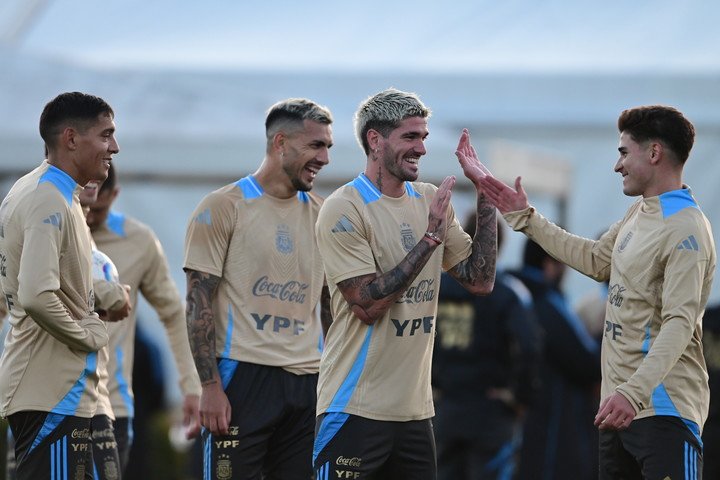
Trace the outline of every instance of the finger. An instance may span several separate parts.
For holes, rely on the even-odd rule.
[[[488,190],[493,192],[499,195],[502,191],[508,188],[504,183],[491,176],[487,176],[479,180],[484,190]]]
[[[468,136],[467,131],[466,129],[463,129],[460,136],[457,148],[457,151],[463,151],[464,146],[467,141]]]
[[[521,181],[521,176],[518,176],[515,181],[515,190],[519,193],[525,194],[525,192],[522,186]]]
[[[217,425],[215,421],[214,416],[210,415],[206,415],[204,419],[203,424],[213,435],[217,435],[221,433],[219,431]]]
[[[228,405],[225,411],[225,414],[219,418],[219,428],[223,434],[229,434],[229,427],[231,419],[231,409],[229,405]]]

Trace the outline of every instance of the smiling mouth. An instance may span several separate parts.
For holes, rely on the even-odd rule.
[[[314,166],[304,166],[303,170],[308,172],[313,179],[315,178],[322,167]]]
[[[414,165],[418,165],[419,162],[419,158],[408,158],[410,157],[402,159],[405,160],[403,161]]]

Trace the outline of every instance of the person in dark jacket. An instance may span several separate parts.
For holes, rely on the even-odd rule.
[[[593,387],[600,379],[600,345],[587,331],[582,322],[572,311],[561,289],[561,283],[565,270],[565,265],[551,257],[538,244],[528,239],[524,250],[522,270],[512,273],[524,283],[531,292],[537,320],[544,333],[544,347],[540,370],[541,387],[537,400],[528,409],[523,435],[523,441],[517,479],[558,480],[581,480],[597,478],[597,440],[598,432],[592,423],[597,406],[593,398]]]
[[[472,295],[445,272],[441,278],[433,369],[433,383],[436,396],[436,416],[434,422],[438,452],[438,480],[511,479],[520,438],[521,420],[537,386],[536,367],[540,352],[540,336],[532,313],[530,292],[514,277],[498,274],[493,292],[488,296],[480,297]],[[473,237],[476,220],[472,213],[463,228]],[[498,223],[498,250],[502,242],[502,225]]]
[[[710,400],[708,416],[703,429],[702,436],[704,453],[703,460],[703,479],[720,479],[720,304],[716,304],[706,309],[703,319],[703,340],[704,354],[709,376]]]

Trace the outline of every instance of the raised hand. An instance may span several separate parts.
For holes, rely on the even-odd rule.
[[[453,175],[445,178],[439,187],[433,199],[429,209],[428,226],[428,232],[434,233],[440,240],[444,241],[446,232],[447,222],[447,209],[450,203],[451,195],[456,179]]]
[[[455,152],[465,176],[472,181],[476,188],[480,189],[480,180],[488,176],[492,177],[491,172],[480,161],[475,150],[470,141],[470,135],[468,129],[463,129],[459,141],[456,152]]]
[[[480,180],[480,187],[487,200],[494,205],[503,214],[514,211],[523,210],[529,206],[527,195],[521,184],[521,177],[517,177],[515,181],[515,187],[514,189],[507,185],[503,182],[490,175],[487,175]]]

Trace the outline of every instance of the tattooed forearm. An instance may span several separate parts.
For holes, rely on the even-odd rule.
[[[187,281],[186,316],[188,334],[191,350],[202,385],[212,383],[218,380],[215,352],[215,328],[212,304],[220,278],[209,274],[192,270],[186,270],[186,277]]]
[[[371,274],[348,279],[338,283],[338,287],[352,310],[359,319],[368,324],[372,324],[384,315],[392,305],[409,287],[430,258],[437,245],[424,239],[422,239],[395,268],[382,275]]]
[[[327,338],[327,334],[330,327],[333,322],[332,314],[331,313],[329,288],[326,286],[324,286],[321,291],[320,306],[320,315],[323,332],[324,337]]]
[[[396,267],[385,274],[378,277],[368,285],[368,292],[373,300],[377,300],[394,295],[401,295],[411,284],[425,265],[435,249],[425,241],[420,241]]]
[[[477,216],[476,231],[473,241],[471,255],[465,260],[456,265],[450,272],[457,280],[467,287],[486,293],[491,291],[495,278],[497,251],[497,220],[495,208],[490,203],[486,201],[483,195],[479,195],[477,203]]]

